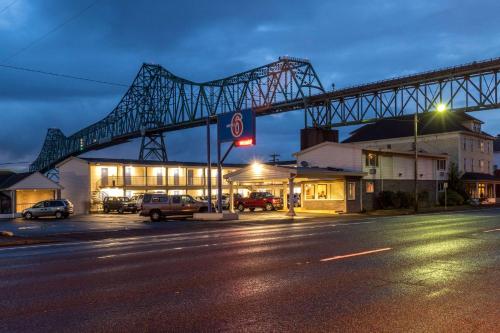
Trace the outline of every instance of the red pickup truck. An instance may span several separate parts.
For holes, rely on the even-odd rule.
[[[247,207],[250,211],[254,211],[256,207],[257,208],[261,208],[264,210],[269,211],[283,208],[283,201],[281,198],[275,197],[269,192],[251,192],[248,198],[235,198],[235,207],[242,213]]]

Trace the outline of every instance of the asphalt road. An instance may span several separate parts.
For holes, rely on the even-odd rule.
[[[184,230],[162,235],[0,249],[0,332],[110,332],[174,331],[331,332],[500,332],[500,209],[491,209],[471,212],[412,216],[334,220],[325,219],[223,226],[207,230]]]

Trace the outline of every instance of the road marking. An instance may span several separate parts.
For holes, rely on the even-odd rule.
[[[343,255],[340,255],[332,257],[322,259],[319,261],[324,262],[329,261],[342,259],[352,257],[365,255],[375,253],[391,250],[393,248],[382,248],[380,249],[372,250],[361,252]]]
[[[500,231],[500,228],[496,228],[498,229],[494,229],[483,231],[485,233],[493,232],[498,231]]]

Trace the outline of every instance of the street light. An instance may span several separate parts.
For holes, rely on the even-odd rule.
[[[446,111],[446,104],[442,103],[439,103],[436,108],[437,111],[441,113],[445,111]]]

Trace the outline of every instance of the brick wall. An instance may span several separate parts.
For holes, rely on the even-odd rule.
[[[345,208],[344,200],[304,200],[304,209],[313,210],[332,210],[342,212],[344,212]]]

